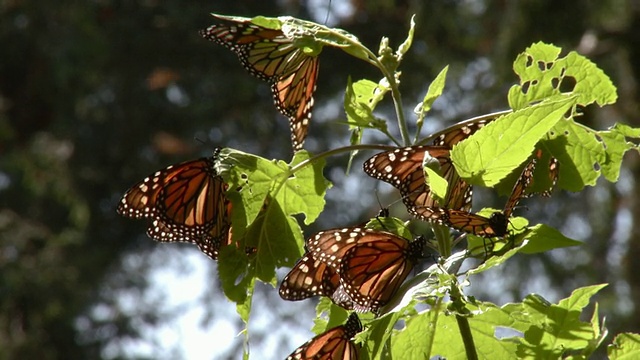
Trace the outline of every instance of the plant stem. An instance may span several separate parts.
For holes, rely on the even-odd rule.
[[[290,169],[290,175],[291,175],[302,169],[312,163],[320,159],[334,155],[357,150],[379,150],[386,151],[395,149],[395,147],[387,145],[367,144],[361,144],[357,145],[352,145],[329,150],[316,155],[308,159],[304,160]]]
[[[411,145],[411,141],[409,135],[408,130],[404,116],[402,102],[398,84],[393,73],[390,73],[374,53],[361,43],[349,37],[331,30],[327,28],[328,31],[341,38],[346,42],[360,47],[367,54],[368,62],[378,68],[382,72],[384,77],[388,80],[391,90],[399,128],[404,145],[407,146]]]
[[[462,295],[459,288],[456,284],[452,284],[450,292],[450,296],[453,302],[450,307],[454,309],[454,312],[465,349],[466,355],[468,360],[477,360],[478,357],[467,317],[461,314],[466,310],[462,301]]]
[[[462,316],[458,314],[455,315],[458,324],[465,348],[466,355],[468,360],[477,360],[478,358],[470,328],[467,317]]]
[[[387,74],[386,70],[383,72],[389,81],[390,85],[399,128],[405,146],[411,145],[411,142],[403,111],[402,101],[398,85],[393,74]],[[382,66],[382,64],[379,65]],[[384,69],[384,67],[381,68]]]

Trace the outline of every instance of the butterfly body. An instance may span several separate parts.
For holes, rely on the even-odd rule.
[[[375,178],[387,182],[400,190],[403,202],[407,208],[417,207],[445,207],[460,210],[469,210],[471,206],[472,189],[470,185],[458,177],[450,157],[450,148],[443,146],[410,146],[376,154],[365,162],[363,166],[365,172]],[[429,157],[434,159],[438,162],[440,169],[440,174],[448,181],[450,190],[448,197],[442,204],[431,194],[430,188],[425,181],[423,162]]]

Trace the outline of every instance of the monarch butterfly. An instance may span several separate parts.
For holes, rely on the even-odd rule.
[[[319,67],[318,58],[306,54],[293,44],[293,40],[285,35],[281,30],[266,28],[252,23],[250,19],[224,16],[211,14],[219,22],[199,32],[206,39],[224,46],[236,54],[245,68],[253,75],[269,83],[272,91],[276,108],[289,119],[293,146],[294,151],[302,149],[312,115],[313,101]]]
[[[533,157],[524,168],[520,176],[514,185],[512,192],[502,212],[495,212],[488,218],[483,216],[465,211],[461,211],[452,209],[438,208],[416,207],[409,209],[409,212],[422,219],[439,223],[449,226],[455,229],[483,237],[504,237],[507,233],[508,219],[516,206],[521,199],[527,196],[525,192],[533,180],[533,173],[535,169],[537,158]]]
[[[433,138],[431,146],[414,146],[402,148],[376,154],[365,162],[363,166],[366,173],[375,178],[389,183],[400,190],[403,201],[407,208],[417,207],[426,207],[430,208],[443,207],[464,211],[469,211],[471,207],[472,193],[472,187],[466,182],[458,177],[450,158],[450,151],[454,145],[467,138],[496,117],[484,117],[478,120],[462,122],[431,136]],[[447,200],[442,204],[432,197],[428,186],[425,182],[423,164],[427,154],[439,162],[441,175],[447,180],[450,189]]]
[[[340,283],[340,278],[337,272],[326,264],[319,260],[315,260],[310,254],[305,254],[294,266],[291,270],[285,277],[280,285],[279,292],[281,298],[292,301],[296,301],[315,296],[325,296],[331,298],[334,303],[348,310],[353,310],[353,304]]]
[[[376,312],[392,298],[398,288],[406,278],[417,261],[422,255],[427,241],[422,237],[410,242],[400,236],[384,231],[354,227],[320,232],[306,242],[309,252],[315,259],[323,262],[338,273],[343,290],[353,302],[355,312]]]
[[[363,330],[362,325],[356,313],[352,313],[344,324],[333,328],[323,333],[316,336],[293,351],[286,359],[289,360],[318,359],[329,360],[359,360],[359,347],[350,340],[357,334]]]
[[[217,148],[211,156],[170,166],[158,171],[131,187],[123,196],[117,208],[118,214],[133,218],[152,218],[152,224],[146,231],[149,237],[162,242],[187,242],[196,244],[201,251],[213,259],[217,259],[219,247],[230,242],[230,218],[231,204],[224,194],[227,186],[213,168],[221,150]]]
[[[380,153],[375,155],[366,161],[363,166],[364,171],[370,176],[389,183],[400,190],[403,202],[408,208],[417,207],[446,207],[461,210],[469,210],[471,206],[472,187],[458,177],[450,157],[450,148],[443,146],[412,146]],[[448,182],[450,187],[448,199],[444,204],[440,204],[431,194],[429,187],[425,182],[423,164],[426,154],[435,159],[439,162],[441,174]]]

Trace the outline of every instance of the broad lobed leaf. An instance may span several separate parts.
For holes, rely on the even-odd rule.
[[[223,149],[220,156],[222,165],[219,172],[229,185],[228,197],[232,203],[232,222],[234,239],[248,239],[239,242],[256,249],[256,253],[250,256],[251,264],[244,263],[245,269],[237,264],[242,264],[241,258],[247,256],[240,251],[227,251],[221,255],[219,263],[221,278],[225,292],[231,299],[242,299],[240,294],[254,276],[266,283],[276,284],[275,268],[293,265],[300,256],[304,239],[297,221],[292,215],[303,214],[306,224],[313,223],[324,207],[325,203],[324,196],[330,184],[322,175],[324,161],[317,161],[293,173],[289,169],[310,158],[306,151],[300,151],[296,153],[290,165],[280,161],[272,161],[253,155],[230,149]]]

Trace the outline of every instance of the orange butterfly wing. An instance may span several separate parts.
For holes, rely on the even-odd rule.
[[[299,347],[286,358],[288,360],[305,360],[309,359],[320,360],[359,360],[359,348],[351,340],[358,332],[362,331],[362,325],[357,315],[352,313],[345,324],[331,329],[323,333],[318,335]]]
[[[345,254],[339,273],[346,293],[356,305],[354,309],[359,312],[369,311],[376,312],[392,298],[413,268],[416,261],[423,255],[423,251],[427,241],[422,237],[410,242],[400,237],[383,236],[376,238],[370,238],[365,241],[361,241]]]
[[[363,166],[365,172],[372,177],[389,183],[400,190],[403,201],[408,209],[415,206],[424,207],[444,207],[462,210],[469,210],[471,205],[471,186],[457,176],[450,159],[450,148],[442,146],[412,146],[380,153],[375,155],[366,161]],[[431,196],[430,189],[425,181],[423,164],[426,154],[439,161],[441,175],[449,182],[450,188],[448,199],[441,205],[436,199]]]
[[[219,23],[199,32],[204,38],[224,46],[236,53],[244,67],[253,75],[270,83],[276,108],[289,119],[293,147],[294,151],[302,149],[308,130],[314,104],[313,95],[315,91],[319,67],[318,57],[305,54],[301,49],[295,46],[290,38],[286,37],[281,30],[269,29],[253,24],[248,20],[242,21],[229,17],[214,15]]]
[[[215,171],[214,167],[219,149],[217,149],[213,156],[170,166],[151,175],[129,189],[118,204],[117,212],[121,215],[134,218],[152,218],[152,224],[147,230],[149,237],[162,242],[187,242],[196,244],[206,254],[215,259],[220,245],[230,241],[230,203],[225,196],[226,185]]]
[[[337,305],[349,310],[353,309],[353,304],[342,288],[340,282],[340,278],[336,271],[320,260],[316,260],[309,254],[305,254],[294,266],[282,281],[279,290],[281,298],[292,301],[296,301],[315,296],[326,296],[332,299]]]

